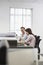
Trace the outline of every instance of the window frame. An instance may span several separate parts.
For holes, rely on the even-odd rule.
[[[31,29],[32,29],[32,24],[33,24],[33,8],[14,8],[14,7],[11,7],[9,8],[9,13],[10,13],[11,8],[14,8],[14,9],[31,9]],[[11,29],[10,29],[10,16],[11,14],[9,14],[9,30],[11,32]],[[23,26],[23,18],[22,18],[22,26]],[[14,15],[14,16],[16,16]],[[26,15],[25,16],[26,16]],[[23,16],[22,16],[23,17]]]

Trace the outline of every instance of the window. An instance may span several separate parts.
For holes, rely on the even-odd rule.
[[[32,17],[31,19],[32,13],[32,9],[27,9],[19,8],[21,9],[17,8],[10,8],[10,32],[16,32],[18,34],[22,33],[20,31],[20,27],[22,26],[26,28],[31,28],[31,21]]]

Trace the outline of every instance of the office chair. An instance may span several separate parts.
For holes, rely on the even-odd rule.
[[[7,50],[6,46],[2,46],[0,49],[0,65],[6,65],[7,63]]]
[[[40,59],[40,54],[39,56],[40,52],[40,48],[39,45],[41,40],[40,37],[40,36],[35,35],[36,40],[35,47],[36,48],[38,48],[38,59]]]

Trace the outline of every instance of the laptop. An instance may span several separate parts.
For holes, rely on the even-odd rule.
[[[9,44],[9,47],[12,48],[18,47],[17,46],[17,40],[7,40]]]

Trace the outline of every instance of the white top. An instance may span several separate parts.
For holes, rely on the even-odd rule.
[[[35,46],[35,42],[36,40],[34,36],[32,35],[28,35],[28,37],[25,41],[26,44],[29,44],[29,46],[34,47]]]
[[[25,33],[22,37],[21,35],[21,39],[26,40],[27,38],[27,34]]]

